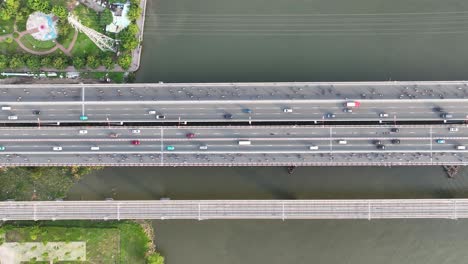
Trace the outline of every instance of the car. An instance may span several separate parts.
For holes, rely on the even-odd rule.
[[[247,108],[242,110],[244,113],[251,114],[252,112],[252,110]]]
[[[232,114],[227,113],[223,115],[224,119],[232,119]]]
[[[52,150],[57,151],[61,151],[62,149],[62,147],[58,146],[52,148],[54,149]]]
[[[382,144],[381,140],[374,140],[372,143],[375,145],[381,145]]]
[[[445,144],[446,141],[443,139],[437,139],[436,142],[438,144]]]
[[[40,115],[41,111],[39,110],[34,110],[32,113],[35,115]]]
[[[199,146],[199,149],[202,150],[207,150],[208,148],[208,146],[206,145],[203,145]]]
[[[168,146],[167,145],[166,150],[171,151],[175,150],[175,147],[173,146]]]
[[[152,115],[150,114],[156,114],[156,111],[154,110],[149,110],[148,113],[148,114]]]
[[[11,120],[17,120],[18,118],[18,116],[8,116],[8,119]]]
[[[451,118],[454,116],[451,114],[447,113],[444,113],[440,114],[440,117],[443,118]]]
[[[166,118],[165,115],[156,115],[156,119],[165,119]]]
[[[79,134],[86,134],[89,132],[86,130],[79,130]]]
[[[381,150],[385,150],[386,148],[386,146],[384,145],[377,145],[377,149]]]
[[[292,113],[293,111],[293,109],[291,108],[283,108],[283,112],[286,113]]]
[[[456,148],[458,150],[466,150],[466,146],[462,145],[457,145]]]
[[[86,115],[81,115],[80,118],[81,121],[85,121],[89,119],[88,118]]]
[[[110,132],[109,137],[114,138],[116,138],[120,135],[117,133],[111,133]]]
[[[437,107],[433,107],[432,111],[433,109],[433,112],[442,112],[443,111],[441,107],[435,106]]]
[[[337,117],[336,116],[336,115],[332,113],[328,113],[324,116],[329,119]]]
[[[343,104],[345,105],[343,106],[348,107],[354,107],[358,108],[360,106],[360,102],[356,101],[350,101]]]
[[[131,143],[133,145],[140,145],[140,141],[138,140],[132,140]]]
[[[348,113],[352,113],[353,111],[353,110],[349,108],[345,108],[344,107],[343,112]]]
[[[138,129],[133,129],[132,132],[134,134],[139,134],[142,132]]]
[[[391,128],[390,131],[394,133],[399,133],[400,132],[399,128]]]
[[[338,144],[345,145],[347,144],[347,141],[345,140],[338,140]]]
[[[2,146],[0,146],[0,151],[5,151],[6,149],[6,147]]]
[[[393,144],[400,144],[400,140],[398,139],[392,139],[391,142]]]
[[[319,148],[319,146],[313,145],[311,146],[309,146],[309,150],[318,150]]]
[[[460,130],[456,127],[450,127],[449,130],[451,132],[456,132]]]
[[[90,150],[95,151],[101,150],[100,149],[100,147],[96,146],[92,146],[90,149]]]
[[[385,113],[383,113],[383,112],[379,114],[379,117],[389,117],[389,114]]]
[[[193,133],[187,133],[186,136],[188,138],[194,138],[195,136],[195,134]]]

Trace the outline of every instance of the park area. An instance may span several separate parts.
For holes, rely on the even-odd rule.
[[[158,253],[149,252],[151,245],[150,240],[140,224],[128,221],[121,222],[77,221],[58,221],[54,222],[27,222],[6,224],[0,227],[0,263],[5,264],[36,263],[78,263],[83,264],[90,263],[108,264],[112,263],[119,264],[130,263],[137,264],[142,263],[163,264],[164,260]]]
[[[140,0],[118,0],[102,1],[102,5],[92,0],[5,0],[0,5],[0,70],[28,71],[53,70],[64,71],[123,71],[128,69],[132,62],[132,51],[139,46],[139,29],[135,21],[141,17]]]

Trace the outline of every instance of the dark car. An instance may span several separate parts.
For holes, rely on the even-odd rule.
[[[375,145],[381,145],[382,144],[381,140],[375,140],[371,142]]]
[[[332,119],[330,118],[335,118],[336,116],[336,115],[332,113],[328,113],[324,116],[327,118]]]
[[[400,144],[400,140],[398,139],[392,139],[391,142],[393,144]]]
[[[385,150],[386,146],[385,148],[385,145],[377,145],[377,149],[381,150]]]
[[[195,136],[195,134],[193,133],[187,133],[186,136],[188,138],[194,138]]]
[[[40,115],[41,112],[38,110],[34,110],[33,113],[35,115]]]
[[[391,128],[390,131],[394,133],[398,133],[400,131],[399,128]]]
[[[451,114],[447,113],[443,113],[439,116],[442,118],[451,118],[454,116]]]
[[[229,114],[224,114],[223,118],[224,117],[226,119],[232,119],[232,114],[231,114],[227,113]]]
[[[433,112],[442,112],[443,111],[441,107],[435,107],[431,110],[433,110]]]
[[[242,110],[244,113],[250,114],[253,112],[251,111],[253,110],[246,108]]]

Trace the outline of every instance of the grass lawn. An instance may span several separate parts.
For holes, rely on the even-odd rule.
[[[3,54],[15,54],[19,52],[17,51],[22,51],[22,50],[19,46],[16,41],[14,41],[11,43],[7,43],[4,41],[2,42],[0,42],[0,53]]]
[[[81,56],[94,55],[98,55],[103,52],[96,46],[96,44],[89,39],[85,34],[81,33],[79,33],[77,40],[71,52],[73,56]]]
[[[70,30],[70,32],[64,37],[62,38],[61,36],[59,42],[67,49],[71,43],[73,39],[74,33],[75,35],[75,30]]]
[[[125,80],[124,73],[122,72],[83,72],[82,74],[81,72],[81,77],[86,78],[96,79],[100,79],[106,77],[106,75],[113,81],[111,82],[119,83],[123,83]]]
[[[111,221],[106,222],[94,221],[46,221],[37,223],[31,222],[19,222],[11,224],[7,224],[0,228],[5,234],[5,242],[77,242],[79,241],[86,242],[86,255],[87,261],[78,263],[117,263],[124,264],[128,263],[141,264],[145,263],[145,255],[149,241],[140,225],[132,222],[121,221],[123,222]]]
[[[0,35],[3,35],[13,33],[14,25],[14,19],[6,20],[0,19]]]
[[[47,41],[41,41],[37,40],[33,37],[30,35],[24,35],[20,40],[26,47],[32,50],[41,51],[45,51],[49,50],[55,46],[56,44],[55,42],[51,40]]]
[[[104,33],[104,27],[99,26],[99,14],[93,10],[83,5],[79,5],[73,10],[73,14],[75,14],[80,20],[82,24],[95,30],[99,32]]]

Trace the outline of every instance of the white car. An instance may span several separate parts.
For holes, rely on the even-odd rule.
[[[149,109],[148,114],[156,114],[156,111],[154,110],[150,110]]]
[[[11,120],[17,120],[18,118],[18,116],[8,116],[8,119]]]
[[[202,145],[198,148],[201,150],[207,150],[208,148],[208,146],[206,145]]]
[[[314,145],[312,146],[311,147],[310,145],[309,150],[317,150],[320,148],[318,146]]]
[[[61,151],[62,149],[62,147],[53,147],[53,150],[56,151]]]
[[[142,132],[140,130],[136,129],[132,130],[132,133],[135,134],[139,134]]]
[[[283,111],[285,113],[291,113],[294,111],[290,108],[284,108]]]
[[[86,130],[79,130],[79,134],[86,134],[89,132]]]
[[[451,132],[457,132],[459,129],[456,127],[450,127],[449,130]]]
[[[380,112],[379,117],[388,117],[390,116],[386,113],[381,113]]]

